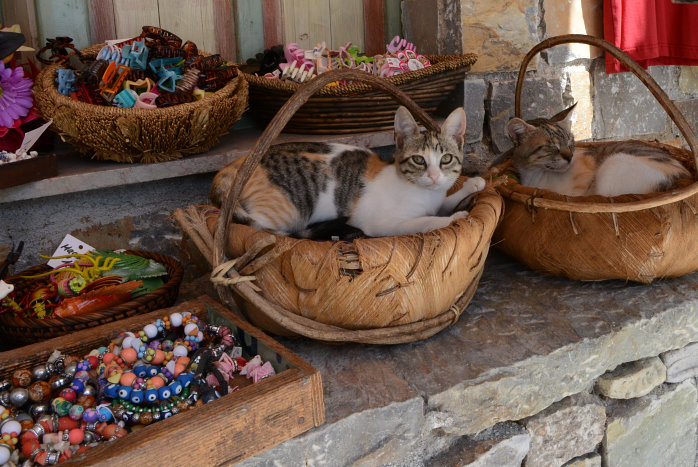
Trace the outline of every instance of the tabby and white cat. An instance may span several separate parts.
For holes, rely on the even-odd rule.
[[[516,117],[510,120],[507,127],[508,133],[515,146],[512,151],[512,162],[519,174],[521,184],[545,189],[569,196],[578,196],[595,194],[609,197],[631,193],[638,194],[670,190],[678,179],[692,176],[689,171],[667,151],[635,141],[624,141],[584,148],[575,148],[574,138],[570,130],[570,120],[576,104],[548,119],[535,119],[527,122]]]
[[[289,143],[272,146],[264,156],[242,191],[234,217],[235,221],[282,235],[297,234],[312,224],[344,217],[347,224],[359,229],[369,236],[401,235],[427,231],[444,227],[468,215],[465,211],[453,212],[458,203],[472,193],[484,189],[485,181],[480,177],[469,178],[456,193],[446,197],[446,192],[460,175],[463,161],[462,149],[466,125],[465,113],[462,107],[453,111],[445,121],[439,133],[420,133],[418,125],[406,108],[400,107],[395,114],[395,130],[396,150],[393,163],[384,162],[375,154],[364,148],[338,144],[312,143]],[[219,206],[245,158],[239,158],[216,174],[211,190],[211,200]]]

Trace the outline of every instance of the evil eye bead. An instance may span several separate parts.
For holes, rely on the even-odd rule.
[[[187,388],[193,381],[193,375],[190,373],[182,373],[177,377],[177,381],[181,383],[183,387],[183,388]]]
[[[109,384],[104,387],[104,392],[105,396],[109,398],[114,399],[119,397],[119,393],[120,385],[116,384]]]
[[[137,375],[136,376],[141,378],[146,377],[146,372],[147,368],[146,365],[137,365],[133,368],[133,372]]]
[[[171,397],[172,393],[172,392],[169,386],[163,386],[157,390],[159,399],[162,400],[167,400]]]
[[[152,365],[147,368],[147,377],[151,378],[152,377],[156,376],[159,372],[160,371],[158,367],[153,365]]]
[[[132,388],[128,386],[120,386],[118,390],[118,398],[126,400],[130,399],[131,391],[132,393]]]
[[[158,401],[159,392],[157,389],[151,388],[152,389],[147,389],[145,392],[145,401],[148,403],[154,403]]]
[[[182,392],[183,388],[182,384],[178,381],[174,381],[168,385],[169,390],[170,388],[170,393],[173,395],[178,395]]]
[[[140,404],[143,400],[144,395],[142,390],[132,390],[129,398],[130,402],[134,404]]]

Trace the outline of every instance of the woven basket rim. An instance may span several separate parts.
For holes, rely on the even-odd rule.
[[[109,313],[112,308],[108,308],[100,311],[63,318],[58,317],[45,319],[17,317],[6,313],[0,314],[0,325],[36,330],[45,329],[51,329],[61,326],[73,328],[80,325],[88,325],[97,318],[103,317],[105,313]],[[151,301],[158,295],[170,290],[178,289],[183,277],[183,267],[176,259],[170,256],[158,253],[135,250],[126,250],[125,253],[141,256],[161,262],[168,270],[168,281],[161,287],[152,292],[116,306],[122,309],[131,308],[135,309]],[[31,272],[47,271],[52,269],[44,263],[28,269],[16,274],[7,280],[11,282],[12,279]],[[110,313],[117,314],[117,309]]]
[[[452,71],[468,68],[477,61],[477,55],[472,53],[457,55],[426,55],[432,65],[422,69],[408,72],[382,79],[391,84],[398,86],[421,80],[446,71]],[[303,84],[265,78],[240,70],[250,86],[285,93],[290,95],[295,93]],[[374,87],[363,83],[353,83],[348,85],[336,86],[325,86],[317,92],[315,96],[345,97],[361,93],[377,91]]]
[[[235,93],[242,77],[242,72],[239,71],[237,76],[231,80],[224,86],[203,99],[168,107],[151,109],[131,108],[121,108],[109,105],[96,105],[76,100],[59,93],[55,84],[56,70],[67,66],[55,63],[44,67],[35,81],[34,88],[46,93],[56,104],[78,111],[101,114],[107,117],[115,118],[123,116],[134,116],[143,117],[165,115],[177,113],[189,113],[203,107],[208,107],[214,102],[225,98]],[[82,56],[94,59],[105,43],[93,45],[81,50]],[[202,55],[211,55],[202,51]]]

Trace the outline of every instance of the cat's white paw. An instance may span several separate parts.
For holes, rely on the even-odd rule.
[[[463,184],[465,189],[466,185],[469,187],[469,194],[481,191],[485,188],[486,184],[485,180],[481,177],[471,177]]]
[[[467,211],[455,211],[450,217],[450,221],[452,222],[459,219],[463,219],[469,217],[469,212]]]

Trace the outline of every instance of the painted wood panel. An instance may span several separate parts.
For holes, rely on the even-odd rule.
[[[44,40],[40,38],[36,16],[35,4],[33,0],[0,0],[0,7],[2,10],[2,16],[3,26],[10,26],[14,24],[19,24],[22,32],[26,38],[26,45],[38,49],[42,47]]]
[[[332,48],[337,49],[349,42],[359,47],[361,51],[365,51],[364,44],[364,25],[363,0],[330,0],[329,5],[330,18],[331,40]]]
[[[384,0],[384,22],[385,44],[389,43],[396,34],[402,36],[401,9],[401,0]]]
[[[196,43],[199,49],[212,53],[217,51],[213,9],[213,4],[211,0],[159,0],[159,6],[160,26],[165,29],[179,36],[183,41],[190,40]]]
[[[160,21],[158,5],[158,0],[113,0],[114,4],[114,9],[116,29],[116,35],[118,39],[128,39],[140,35],[143,26],[147,25],[154,26],[160,26]]]
[[[265,31],[263,7],[264,2],[257,0],[237,0],[237,24],[239,33],[238,52],[239,61],[243,62],[249,58],[253,58],[256,53],[262,52],[265,48]]]
[[[328,0],[283,0],[282,5],[282,15],[284,27],[284,43],[297,43],[299,48],[310,49],[318,42],[325,41],[329,47],[333,47],[331,34],[330,21],[330,8]]]
[[[35,4],[36,10],[36,15],[40,39],[42,43],[48,38],[53,38],[57,36],[71,36],[77,48],[83,48],[91,45],[90,38],[88,13],[86,0],[36,0]]]
[[[283,44],[284,30],[283,21],[281,17],[281,0],[262,0],[264,37],[264,48],[267,49],[275,45]],[[240,37],[243,38],[242,34]]]
[[[116,27],[114,13],[114,6],[112,0],[88,0],[88,9],[91,43],[95,44],[104,42],[116,38]]]

